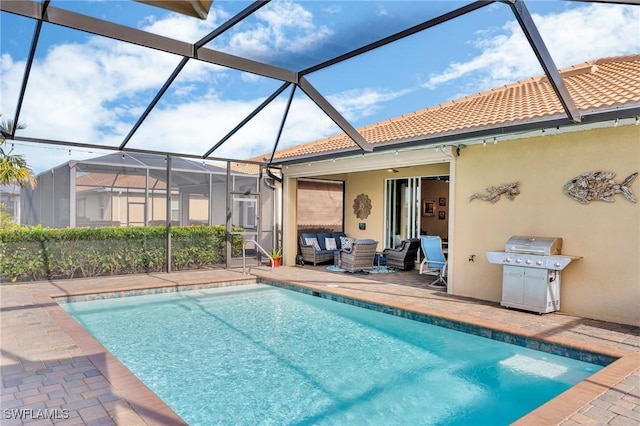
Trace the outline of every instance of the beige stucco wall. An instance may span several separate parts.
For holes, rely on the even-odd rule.
[[[640,204],[627,201],[622,195],[616,195],[614,203],[598,201],[585,206],[565,195],[562,190],[566,182],[582,173],[599,170],[616,172],[615,182],[620,182],[631,173],[640,171],[640,126],[623,126],[504,142],[486,146],[476,145],[464,148],[455,168],[456,204],[453,247],[454,265],[452,289],[455,294],[494,301],[501,299],[502,267],[486,262],[486,250],[502,250],[507,239],[513,235],[532,235],[564,238],[563,254],[583,256],[582,260],[569,265],[562,273],[561,312],[640,326]],[[494,204],[478,200],[468,201],[469,195],[478,192],[483,193],[485,187],[495,186],[519,180],[521,193],[513,201],[503,198]],[[640,197],[640,187],[638,178],[631,187],[635,195]],[[468,256],[476,254],[476,262],[468,262]]]
[[[398,168],[398,173],[390,173],[385,170],[377,170],[350,174],[345,177],[345,217],[344,228],[346,234],[355,238],[371,238],[379,242],[378,249],[383,250],[384,232],[384,193],[385,179],[394,178],[420,177],[444,175],[449,174],[449,163],[444,163],[428,165]],[[358,219],[353,211],[353,201],[359,194],[366,194],[371,200],[372,208],[369,216],[365,219]],[[366,230],[360,230],[358,223],[366,223]]]
[[[618,193],[613,203],[595,201],[588,205],[580,204],[563,193],[563,186],[571,179],[585,172],[601,170],[616,173],[615,181],[620,182],[632,173],[640,171],[640,126],[630,125],[559,134],[481,145],[470,145],[462,149],[454,164],[444,163],[398,168],[400,173],[389,174],[385,169],[335,175],[323,174],[321,178],[345,180],[345,233],[358,238],[372,238],[380,242],[378,249],[382,249],[384,210],[384,178],[450,175],[452,199],[447,199],[449,229],[450,293],[496,302],[500,302],[502,287],[502,266],[487,263],[486,250],[504,250],[505,241],[513,235],[531,235],[563,238],[563,254],[582,256],[581,260],[572,263],[562,272],[561,311],[583,317],[636,325],[640,325],[640,203],[632,203]],[[287,179],[284,192],[285,264],[294,265],[297,248],[295,225],[295,179]],[[512,201],[504,197],[494,204],[479,200],[468,201],[472,193],[487,193],[484,188],[519,181],[521,193]],[[366,220],[357,219],[352,210],[353,199],[361,193],[368,195],[372,203],[371,214]],[[630,187],[640,200],[640,177]],[[357,229],[360,222],[366,223],[366,230]],[[467,260],[475,254],[475,262]]]

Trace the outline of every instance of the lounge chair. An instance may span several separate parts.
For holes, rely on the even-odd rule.
[[[442,239],[438,236],[420,236],[421,246],[424,256],[424,258],[420,265],[419,273],[422,274],[436,275],[437,276],[436,280],[427,285],[430,287],[443,288],[447,288],[446,276],[447,264],[447,260],[444,255],[442,248]]]
[[[352,273],[358,271],[371,271],[373,268],[374,258],[376,253],[378,242],[371,239],[359,239],[354,241],[350,250],[341,249],[339,253],[339,262],[340,268]]]
[[[414,269],[417,253],[420,248],[420,240],[416,238],[412,238],[403,241],[399,247],[394,249],[390,248],[384,250],[383,255],[386,260],[386,267],[402,270]]]

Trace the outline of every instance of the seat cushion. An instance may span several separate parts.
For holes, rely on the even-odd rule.
[[[320,250],[316,252],[316,255],[333,254],[335,253],[335,250]]]

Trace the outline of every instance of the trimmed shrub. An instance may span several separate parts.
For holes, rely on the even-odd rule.
[[[166,230],[165,226],[147,227],[118,227],[51,229],[36,227],[0,231],[0,282],[16,282],[52,279],[91,277],[162,271],[166,269]],[[172,256],[172,270],[194,269],[226,264],[226,228],[222,226],[185,226],[171,228]],[[236,255],[242,251],[242,237],[235,234],[232,243],[232,252]]]

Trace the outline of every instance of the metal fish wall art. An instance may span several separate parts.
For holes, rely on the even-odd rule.
[[[592,201],[597,201],[614,202],[614,194],[622,194],[628,200],[635,203],[637,200],[630,187],[637,176],[638,172],[633,173],[626,178],[620,183],[616,183],[613,179],[616,175],[614,172],[597,171],[584,173],[572,179],[564,185],[564,193],[575,200],[583,204],[588,204]]]
[[[520,194],[519,186],[519,182],[512,182],[514,183],[504,184],[497,187],[490,186],[485,189],[488,193],[487,195],[484,195],[477,193],[470,196],[469,201],[476,199],[478,199],[491,202],[492,204],[497,202],[501,197],[503,195],[510,200],[514,200],[515,196]]]

